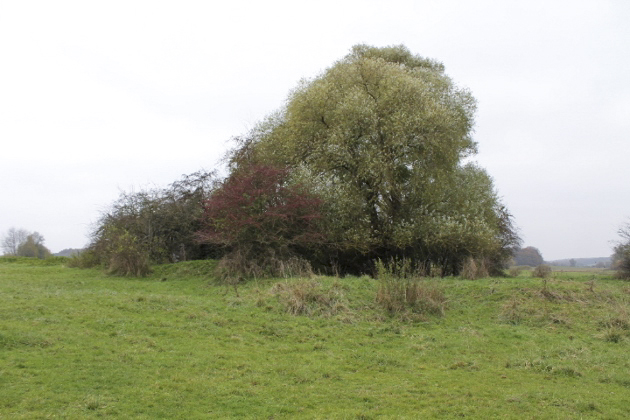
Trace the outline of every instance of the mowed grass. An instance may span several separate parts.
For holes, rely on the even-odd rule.
[[[375,302],[379,281],[366,277],[262,280],[239,287],[238,292],[214,284],[209,276],[213,262],[194,262],[156,267],[154,275],[143,279],[108,277],[95,270],[81,270],[29,260],[0,259],[0,418],[182,418],[359,418],[630,418],[630,284],[591,273],[562,273],[545,282],[529,277],[476,280],[445,279],[437,281],[448,300],[444,315],[390,315]]]

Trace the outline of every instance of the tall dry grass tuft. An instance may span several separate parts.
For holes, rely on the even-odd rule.
[[[447,301],[442,288],[436,281],[428,281],[413,275],[403,276],[409,272],[405,268],[405,262],[399,263],[392,262],[386,267],[380,259],[376,264],[380,284],[377,293],[376,302],[392,315],[397,314],[404,314],[409,312],[419,315],[443,315]]]
[[[332,316],[338,314],[347,310],[343,293],[341,287],[334,287],[327,290],[323,289],[320,283],[312,280],[300,281],[294,283],[280,282],[273,286],[271,293],[277,296],[285,308],[287,312],[293,315],[320,316]]]
[[[521,323],[525,317],[525,313],[522,307],[522,302],[513,297],[503,304],[501,310],[500,314],[500,318],[504,322],[508,324],[517,325]]]
[[[514,266],[509,268],[509,275],[512,277],[518,277],[522,272],[522,268],[518,266]]]
[[[470,280],[475,280],[480,278],[489,277],[489,272],[487,268],[487,264],[485,263],[484,259],[476,260],[471,256],[464,262],[460,276],[465,279]]]
[[[289,278],[293,277],[306,278],[310,278],[314,275],[311,264],[305,259],[293,256],[287,259],[273,258],[270,260],[271,274],[275,277]]]
[[[630,336],[630,311],[627,304],[619,304],[611,311],[611,315],[605,319],[599,322],[599,327],[604,330],[602,337],[605,341],[617,343],[621,342],[626,337]]]
[[[264,255],[258,255],[258,258],[253,258],[251,252],[241,250],[237,250],[224,256],[218,263],[214,273],[216,281],[228,287],[233,287],[238,296],[237,286],[241,283],[249,279],[263,278],[268,277],[280,277],[284,278],[295,277],[309,278],[313,276],[312,268],[309,262],[299,257],[279,258],[271,251]]]
[[[535,268],[532,272],[532,276],[535,277],[542,278],[546,278],[550,277],[552,273],[552,269],[549,265],[545,264],[541,264],[536,267]]]

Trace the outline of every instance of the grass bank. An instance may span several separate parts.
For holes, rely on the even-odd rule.
[[[0,418],[221,418],[520,418],[630,418],[630,285],[598,273],[558,273],[548,281],[528,277],[466,281],[448,278],[438,282],[447,300],[443,315],[409,316],[391,315],[376,303],[379,282],[369,277],[259,280],[240,287],[238,295],[211,282],[212,262],[190,262],[156,267],[150,278],[138,279],[108,277],[95,270],[71,269],[57,263],[0,259]]]

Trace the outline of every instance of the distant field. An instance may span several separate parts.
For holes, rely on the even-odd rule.
[[[555,266],[551,265],[550,266],[554,272],[563,273],[587,273],[600,274],[606,276],[614,276],[614,270],[604,268],[586,267]],[[524,271],[530,270],[534,270],[534,267],[520,266]]]
[[[551,269],[557,274],[566,273],[589,273],[593,274],[606,276],[606,277],[615,275],[615,271],[608,268],[582,267],[574,267],[555,265],[550,265]],[[524,271],[523,275],[527,275],[526,271],[531,271],[535,267],[521,266],[519,267]]]
[[[213,262],[191,262],[157,267],[151,278],[133,279],[108,277],[95,270],[64,268],[63,259],[47,262],[0,259],[0,419],[58,418],[141,418],[145,419],[266,418],[336,418],[359,419],[382,418],[630,418],[630,285],[599,272],[564,272],[545,282],[524,272],[522,277],[470,281],[448,278],[436,282],[449,300],[443,316],[390,316],[375,301],[379,281],[366,277],[263,280],[240,287],[238,293],[213,284],[208,274]]]
[[[551,266],[553,271],[558,272],[572,272],[595,273],[600,273],[604,274],[613,275],[614,271],[610,269],[590,267],[579,267],[557,266]]]

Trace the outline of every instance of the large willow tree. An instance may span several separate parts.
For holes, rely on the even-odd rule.
[[[313,80],[305,80],[290,94],[285,106],[263,122],[241,141],[231,160],[233,172],[253,163],[289,167],[295,182],[309,186],[324,199],[326,231],[330,234],[328,255],[348,270],[361,270],[371,259],[408,258],[419,266],[439,265],[445,274],[457,273],[468,257],[490,260],[497,268],[511,253],[511,249],[518,241],[509,215],[497,198],[491,179],[484,170],[463,161],[477,152],[472,136],[476,103],[469,91],[457,87],[445,73],[441,63],[411,54],[404,46],[381,48],[358,45],[345,57]]]

